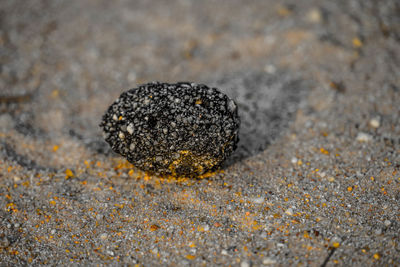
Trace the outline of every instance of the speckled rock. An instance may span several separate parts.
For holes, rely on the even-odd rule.
[[[125,92],[111,105],[105,114],[100,125],[103,129],[105,139],[115,152],[125,157],[133,164],[140,169],[158,174],[165,174],[177,176],[197,176],[218,168],[221,164],[236,148],[240,123],[236,103],[226,95],[215,88],[210,88],[204,85],[184,82],[173,84],[153,82],[138,87]]]

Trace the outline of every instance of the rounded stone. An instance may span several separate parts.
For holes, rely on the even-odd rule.
[[[124,92],[108,109],[104,115],[101,124],[106,142],[110,145],[113,151],[127,158],[127,160],[140,169],[157,174],[192,177],[201,175],[207,172],[216,170],[235,149],[237,145],[240,122],[236,103],[226,95],[215,88],[210,88],[206,85],[184,82],[173,84],[152,82]]]

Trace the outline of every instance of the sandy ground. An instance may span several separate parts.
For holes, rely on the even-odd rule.
[[[398,1],[353,0],[331,1],[186,1],[10,1],[0,1],[0,266],[49,265],[229,266],[317,266],[352,265],[357,266],[400,265],[400,6]],[[188,81],[216,85],[238,101],[242,120],[240,147],[220,172],[206,179],[169,179],[150,176],[136,169],[123,158],[113,153],[102,139],[98,125],[105,110],[123,91],[142,83],[155,80],[167,82]]]

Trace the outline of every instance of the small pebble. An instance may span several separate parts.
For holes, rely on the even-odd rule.
[[[292,214],[293,216],[293,209],[292,208],[288,208],[285,212],[286,214],[291,216]]]
[[[256,198],[252,199],[252,202],[256,204],[260,204],[264,203],[264,198],[262,197],[258,197],[260,198]]]
[[[320,10],[317,8],[312,8],[308,13],[306,16],[306,17],[309,22],[316,23],[320,23],[322,19],[322,15]]]
[[[293,164],[296,164],[298,160],[296,157],[293,157],[291,160],[292,165]]]
[[[391,221],[389,220],[385,220],[384,223],[385,226],[388,227],[391,225]]]
[[[335,180],[336,179],[332,176],[330,176],[326,179],[330,182],[334,182]]]
[[[245,261],[242,261],[240,265],[242,267],[250,267],[250,266],[249,262]]]
[[[273,65],[269,64],[264,67],[264,71],[269,74],[274,74],[276,71],[276,67]]]
[[[108,238],[108,237],[107,233],[104,233],[100,235],[100,239],[104,240]]]
[[[368,142],[372,141],[372,136],[369,134],[361,132],[359,132],[356,138],[357,141],[362,142]]]
[[[270,265],[278,263],[276,262],[277,261],[271,258],[267,257],[268,258],[264,258],[262,262],[264,265]]]
[[[379,128],[380,126],[380,122],[379,118],[374,118],[370,120],[369,123],[371,127],[375,128]]]
[[[221,251],[221,255],[229,255],[227,251],[224,249]]]
[[[6,248],[7,247],[11,244],[10,243],[7,237],[5,236],[2,238],[0,238],[0,247]]]
[[[106,251],[108,255],[113,256],[114,256],[114,252],[109,250],[107,251]]]

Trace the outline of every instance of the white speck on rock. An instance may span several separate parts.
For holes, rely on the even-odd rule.
[[[298,160],[296,157],[293,157],[291,160],[292,165],[293,164],[296,164]]]
[[[228,105],[228,109],[230,112],[234,112],[235,111],[237,107],[234,101],[233,100],[229,100]]]
[[[250,264],[246,261],[242,261],[240,265],[242,267],[250,267]]]
[[[129,124],[127,127],[127,131],[129,134],[133,134],[134,130],[133,124]]]
[[[129,148],[132,152],[135,148],[135,144],[133,143],[131,143]]]
[[[223,249],[221,252],[222,255],[229,255],[227,251],[228,250]]]

